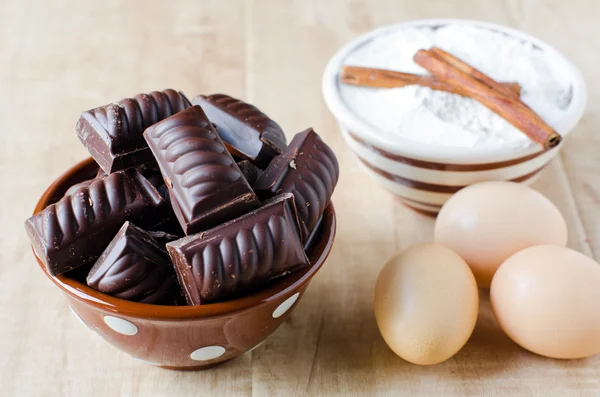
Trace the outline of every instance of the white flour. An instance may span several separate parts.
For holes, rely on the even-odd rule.
[[[412,58],[417,50],[438,46],[465,61],[498,81],[517,81],[522,87],[521,99],[551,125],[561,118],[571,99],[570,87],[558,78],[559,72],[553,69],[552,63],[544,53],[530,43],[526,43],[498,32],[462,25],[448,25],[437,29],[427,28],[415,28],[396,30],[372,40],[348,55],[343,64],[372,67],[422,74],[428,73],[413,62]],[[389,89],[359,87],[340,84],[340,92],[347,107],[363,120],[387,132],[392,137],[403,137],[414,141],[445,146],[475,147],[490,146],[504,146],[525,147],[533,144],[524,134],[475,100],[448,93],[417,86]]]

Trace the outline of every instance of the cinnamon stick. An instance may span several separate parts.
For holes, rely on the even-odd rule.
[[[351,85],[379,88],[396,88],[411,85],[418,85],[430,88],[436,90],[450,92],[464,96],[468,96],[458,88],[449,85],[432,76],[419,75],[383,69],[372,68],[353,66],[343,66],[340,76],[343,83]],[[501,86],[514,93],[514,95],[519,96],[521,88],[518,83],[500,83]]]
[[[563,138],[537,114],[517,97],[513,95],[507,95],[503,91],[489,86],[481,80],[451,64],[436,52],[424,50],[419,50],[414,57],[415,62],[427,70],[441,81],[463,91],[470,97],[476,100],[496,113],[524,133],[533,141],[541,145],[546,149],[550,149],[558,145]],[[497,84],[494,80],[484,75],[488,79]]]
[[[500,92],[508,96],[514,96],[514,92],[504,85],[497,82],[477,69],[451,54],[437,47],[432,47],[430,51],[456,68],[482,82],[491,88]]]

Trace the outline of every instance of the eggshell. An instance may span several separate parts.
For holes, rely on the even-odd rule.
[[[375,289],[374,309],[377,323],[384,340],[395,353],[404,359],[415,364],[427,365],[439,363],[451,357],[459,351],[468,340],[475,326],[478,310],[478,289],[473,275],[465,261],[449,249],[438,244],[422,244],[411,247],[388,261],[379,274]]]
[[[492,307],[500,326],[511,339],[524,348],[538,354],[549,357],[566,359],[586,357],[600,352],[600,264],[580,253],[563,247],[543,245],[525,249],[514,255],[501,265],[493,279],[490,291]]]
[[[567,240],[567,229],[566,222],[557,208],[542,194],[522,184],[510,182],[495,181],[474,184],[459,191],[448,200],[442,208],[437,218],[435,226],[435,242],[451,248],[469,264],[480,287],[489,288],[493,276],[498,267],[510,256],[527,247],[543,244],[566,246]]]

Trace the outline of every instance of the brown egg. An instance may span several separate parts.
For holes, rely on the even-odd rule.
[[[567,228],[565,220],[553,203],[540,193],[522,184],[502,181],[480,183],[464,188],[450,198],[441,209],[435,224],[435,242],[451,248],[469,264],[480,287],[489,288],[493,276],[498,267],[509,257],[522,249],[536,245],[547,244],[566,246],[567,240]]]
[[[420,244],[406,250],[389,260],[380,272],[375,289],[374,309],[377,323],[384,340],[395,353],[404,359],[415,364],[427,365],[439,363],[451,357],[459,351],[470,337],[476,322],[479,302],[477,286],[473,275],[465,261],[448,248],[435,244]]]
[[[586,357],[600,352],[600,264],[580,253],[570,249],[556,246],[543,245],[525,249],[512,256],[500,266],[493,279],[490,291],[491,303],[500,326],[511,339],[524,348],[538,354],[549,357],[566,359]]]

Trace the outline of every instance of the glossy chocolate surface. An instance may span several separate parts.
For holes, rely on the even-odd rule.
[[[162,194],[161,189],[164,185],[164,182],[161,175],[157,164],[150,162],[150,163],[134,167]],[[100,168],[99,168],[95,178],[89,179],[73,185],[67,189],[64,195],[66,196],[74,194],[79,188],[89,186],[94,180],[104,178],[107,174]]]
[[[128,98],[83,112],[77,124],[76,129],[78,137],[106,174],[154,160],[147,146],[142,134],[146,128],[166,118],[191,106],[188,100],[183,94],[171,89],[161,91],[155,91],[148,94],[140,94],[132,98]]]
[[[165,303],[176,281],[174,269],[165,249],[160,247],[150,234],[129,222],[125,222],[91,269],[87,277],[87,284],[94,289],[112,296],[137,302],[158,304]]]
[[[134,221],[143,227],[151,227],[166,220],[170,212],[166,203],[152,185],[135,168],[111,174],[101,179],[97,179],[88,186],[79,188],[74,195],[64,197],[56,203],[48,206],[41,212],[28,219],[25,223],[26,230],[37,255],[47,267],[50,274],[57,275],[73,269],[97,258],[126,220]]]
[[[271,197],[280,193],[288,192],[294,194],[303,241],[307,241],[317,225],[321,216],[328,205],[339,176],[339,166],[335,155],[332,151],[310,127],[295,136],[286,150],[272,161],[253,186],[260,198]]]
[[[259,167],[265,168],[272,159],[286,148],[286,137],[280,126],[257,108],[238,99],[222,94],[214,94],[209,96],[200,95],[192,100],[192,104],[201,106],[211,122],[215,124],[218,132],[232,154],[237,157],[249,160]]]
[[[189,235],[212,227],[241,215],[257,207],[258,200],[209,120],[199,106],[193,106],[150,127],[144,132],[144,136],[158,163],[169,192],[170,202],[184,232]]]
[[[197,305],[227,299],[256,288],[271,279],[309,265],[301,240],[294,205],[293,195],[288,193],[276,197],[268,201],[259,209],[210,230],[167,244],[167,249],[175,266],[180,284],[189,304]]]
[[[70,196],[74,194],[81,188],[85,188],[92,184],[97,178],[93,178],[95,179],[89,179],[78,183],[71,186],[65,191],[64,196]],[[100,180],[103,177],[99,177]]]

